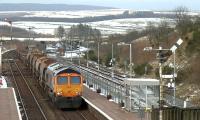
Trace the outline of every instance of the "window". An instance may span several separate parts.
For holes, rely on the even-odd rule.
[[[58,77],[57,82],[58,85],[67,84],[68,82],[67,77]]]
[[[80,84],[81,82],[81,80],[79,76],[75,76],[71,77],[71,83],[74,84]]]

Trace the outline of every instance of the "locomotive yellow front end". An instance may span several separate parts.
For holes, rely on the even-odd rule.
[[[58,108],[77,108],[81,106],[82,100],[81,95],[82,97],[83,83],[83,82],[81,74],[74,71],[75,72],[68,73],[64,73],[60,74],[55,77],[54,88],[55,97],[54,98],[54,102]]]

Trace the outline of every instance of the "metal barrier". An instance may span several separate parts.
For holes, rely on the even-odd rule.
[[[163,120],[200,120],[200,108],[180,108],[174,107],[172,108],[164,108],[163,111]],[[153,109],[151,115],[151,120],[159,120],[159,109]]]
[[[117,80],[114,78],[103,75],[99,72],[95,71],[91,71],[91,70],[86,68],[80,67],[81,72],[83,75],[86,81],[86,85],[93,89],[93,90],[97,92],[97,90],[101,91],[100,95],[101,94],[105,96],[109,99],[110,98],[112,98],[113,101],[117,103],[122,107],[125,107],[127,110],[132,111],[136,111],[136,113],[139,108],[145,108],[146,106],[146,98],[146,86],[135,86],[130,87],[130,85],[125,85],[124,81]],[[153,105],[157,104],[158,98],[156,95],[157,101],[155,101],[155,97],[154,95],[151,95],[151,98],[148,99],[149,102],[147,102],[148,103],[147,107],[149,107],[152,105]],[[152,103],[152,101],[154,101],[156,102]]]

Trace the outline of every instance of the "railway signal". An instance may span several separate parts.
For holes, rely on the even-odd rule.
[[[144,51],[150,51],[155,50],[153,51],[158,51],[157,58],[158,56],[159,62],[159,66],[160,82],[160,104],[159,119],[162,120],[163,120],[162,115],[162,111],[163,105],[164,105],[162,101],[164,100],[163,91],[163,86],[162,69],[163,65],[162,64],[167,61],[167,60],[172,53],[174,54],[174,72],[173,76],[174,80],[174,104],[175,106],[175,70],[176,72],[175,67],[175,50],[182,44],[183,40],[181,38],[169,49],[162,49],[162,47],[159,47],[159,49],[152,49],[152,47],[148,47],[144,48]]]

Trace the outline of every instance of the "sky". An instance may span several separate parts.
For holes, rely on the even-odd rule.
[[[106,6],[119,8],[123,8],[137,10],[171,10],[179,6],[184,6],[190,9],[191,10],[200,10],[200,0],[10,0],[12,1],[4,0],[0,0],[0,3],[46,3],[51,4],[55,3],[74,4],[93,5],[102,6]]]

